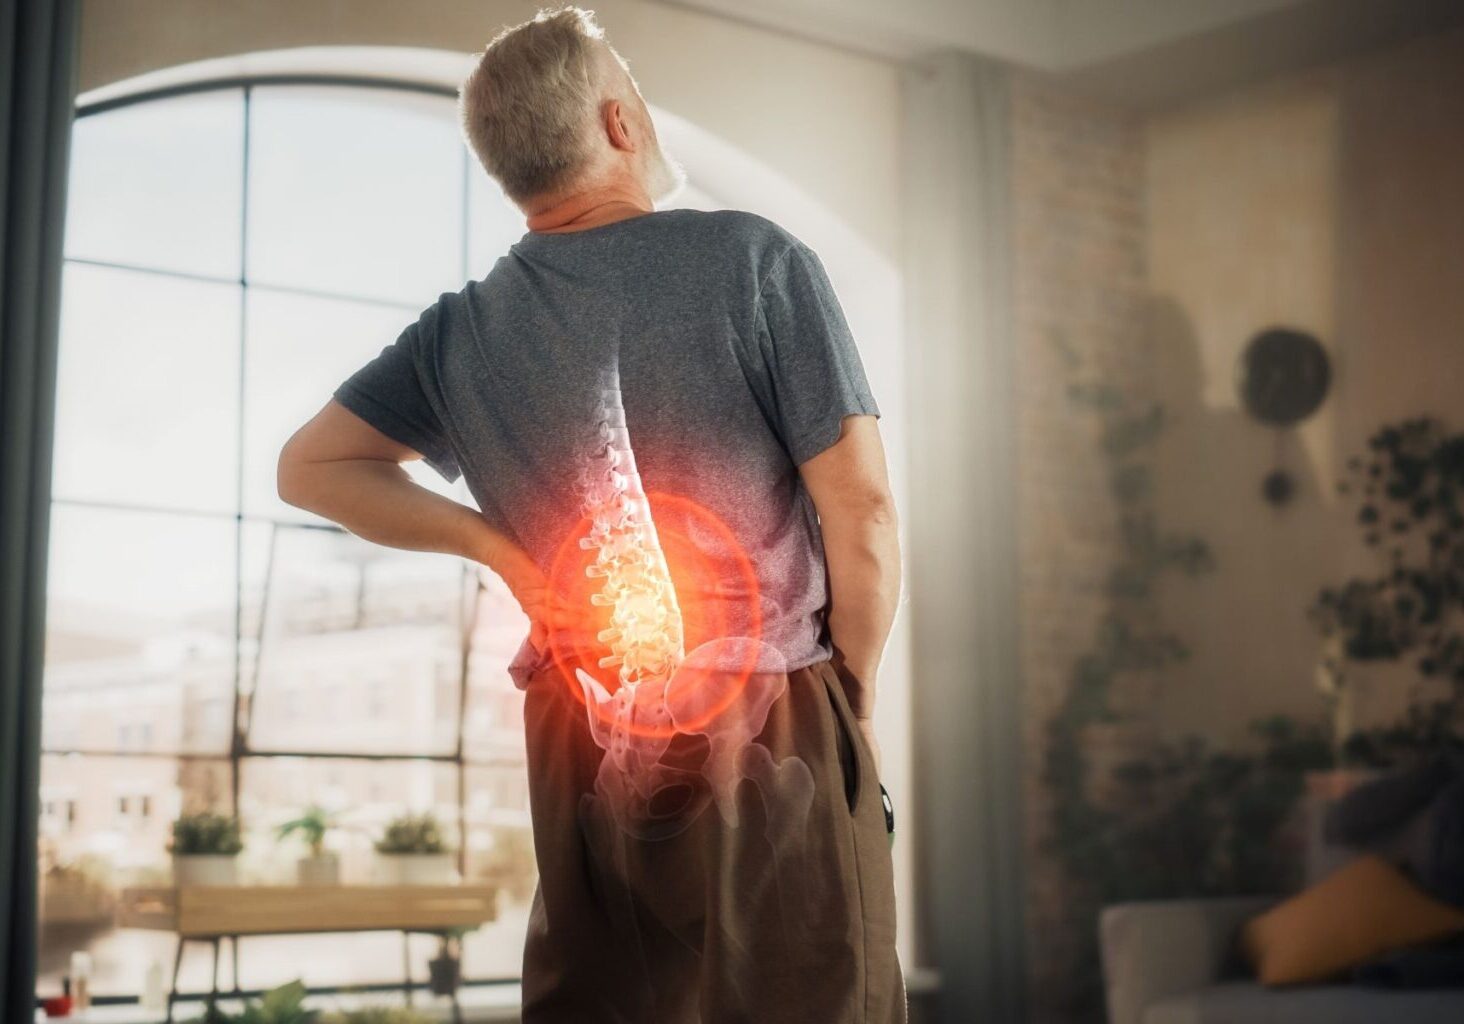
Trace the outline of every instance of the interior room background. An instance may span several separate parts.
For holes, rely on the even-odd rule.
[[[959,991],[984,970],[947,919],[977,878],[1012,877],[1021,948],[992,956],[1015,972],[1033,1021],[1094,1019],[1094,907],[1104,896],[1216,894],[1283,878],[1299,856],[1293,808],[1309,772],[1337,766],[1338,729],[1367,734],[1410,722],[1457,688],[1403,660],[1364,666],[1342,699],[1318,686],[1325,642],[1309,612],[1321,591],[1379,571],[1356,494],[1338,492],[1380,431],[1424,415],[1462,431],[1459,254],[1464,233],[1464,31],[1435,24],[1425,36],[1309,50],[1227,77],[1175,72],[1175,59],[1071,75],[965,56],[920,64],[671,4],[597,4],[693,183],[686,205],[741,206],[780,219],[821,252],[844,302],[879,398],[911,563],[910,589],[881,680],[881,744],[903,832],[895,850],[906,966],[939,966],[941,987]],[[110,891],[163,863],[167,821],[188,802],[229,803],[227,695],[261,678],[255,737],[272,749],[438,755],[453,748],[461,630],[470,629],[466,821],[471,867],[525,884],[515,702],[500,673],[521,625],[492,594],[465,622],[463,567],[314,531],[275,501],[260,469],[281,430],[462,272],[478,275],[522,227],[454,146],[448,88],[493,26],[531,16],[531,4],[222,4],[201,20],[182,2],[86,5],[63,312],[45,727],[43,834],[75,897],[43,903],[42,975],[55,980],[64,951],[94,943],[103,989],[135,989],[157,949],[98,925]],[[286,812],[298,777],[363,807],[363,829],[396,808],[436,809],[456,821],[457,761],[241,761],[239,805],[265,823]],[[950,507],[947,477],[1011,516],[1013,650],[1008,679],[962,678],[965,586],[929,563],[961,559],[971,509]],[[1317,336],[1332,360],[1323,404],[1294,429],[1256,422],[1238,397],[1237,364],[1253,336],[1276,325]],[[933,353],[926,301],[957,227],[986,226],[981,320],[947,303],[949,349]],[[1115,850],[1089,844],[1095,825],[1118,820],[1128,840],[1166,824],[1232,859],[1213,862],[1159,849],[1146,882],[1104,873]],[[994,726],[965,717],[962,687],[1001,697],[988,718],[1017,723],[1019,745],[964,777],[935,777],[944,749]],[[952,837],[991,823],[995,790],[1013,794],[1019,867],[989,863],[990,844],[951,890]],[[112,153],[189,212],[144,231],[87,153]],[[396,942],[365,937],[311,969],[314,983],[351,983],[398,971]],[[512,977],[523,916],[511,901],[501,923],[470,940],[470,973]],[[1213,753],[1260,759],[1271,751],[1291,760],[1196,805],[1187,786],[1210,778]],[[955,151],[918,148],[972,110],[991,128],[939,177],[931,165]],[[247,986],[285,981],[294,949],[285,939],[244,957]],[[995,342],[1007,352],[976,380],[943,379],[959,352]],[[399,204],[391,249],[359,214],[384,196]],[[1236,840],[1216,824],[1253,796],[1263,828]],[[325,189],[339,161],[353,154],[377,168],[344,193]],[[310,726],[326,700],[356,710],[349,731]],[[226,77],[228,88],[135,101],[143,91]],[[967,402],[977,407],[962,430],[938,432],[935,413]],[[930,181],[982,195],[971,208],[943,206]],[[1293,485],[1285,502],[1267,500],[1262,482],[1279,468]],[[986,420],[981,395],[1006,395],[1007,420]],[[1170,765],[1168,785],[1114,770]],[[185,988],[203,985],[203,957],[185,959]],[[961,710],[937,738],[921,730],[953,705]],[[276,572],[267,606],[260,590],[273,548]],[[319,199],[279,224],[280,203]],[[247,88],[251,163],[242,160]]]

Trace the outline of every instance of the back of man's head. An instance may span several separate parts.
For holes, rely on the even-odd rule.
[[[563,190],[595,171],[600,101],[633,89],[624,63],[607,42],[591,11],[568,6],[542,10],[530,21],[505,29],[492,39],[460,89],[459,110],[463,135],[484,167],[511,200],[520,203],[532,197]]]

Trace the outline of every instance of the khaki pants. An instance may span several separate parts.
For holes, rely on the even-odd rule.
[[[522,1024],[905,1024],[907,1003],[895,945],[895,909],[891,858],[880,791],[868,745],[857,730],[837,671],[828,661],[792,671],[756,739],[795,787],[764,786],[745,778],[735,786],[736,824],[730,824],[716,802],[702,803],[679,832],[666,838],[640,839],[616,826],[594,786],[602,752],[590,735],[584,708],[558,673],[550,670],[528,681],[525,710],[529,789],[539,878],[529,921],[523,968]],[[663,759],[694,771],[708,753],[704,736],[678,735]]]

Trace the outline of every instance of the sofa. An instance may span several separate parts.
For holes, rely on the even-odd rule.
[[[1254,980],[1235,956],[1233,941],[1244,921],[1274,904],[1278,897],[1236,897],[1222,899],[1155,901],[1118,904],[1103,908],[1099,925],[1109,1024],[1396,1024],[1459,1024],[1464,1021],[1464,989],[1392,990],[1342,984],[1267,989]]]
[[[1098,925],[1109,1024],[1403,1024],[1464,1024],[1464,988],[1390,988],[1343,982],[1275,987],[1262,986],[1241,958],[1236,939],[1245,922],[1283,900],[1280,895],[1120,903],[1103,908]],[[1339,795],[1325,793],[1308,803],[1305,884],[1311,887],[1364,852],[1381,856],[1411,874],[1432,896],[1454,906],[1464,906],[1464,754],[1453,750],[1417,760],[1393,772],[1374,774]],[[1450,978],[1457,984],[1464,955],[1457,948],[1450,961]]]

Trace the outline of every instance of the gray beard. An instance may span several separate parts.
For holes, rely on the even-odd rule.
[[[666,155],[657,142],[648,157],[648,165],[645,177],[645,187],[653,203],[660,204],[673,198],[683,189],[687,182],[686,174],[680,164]]]

